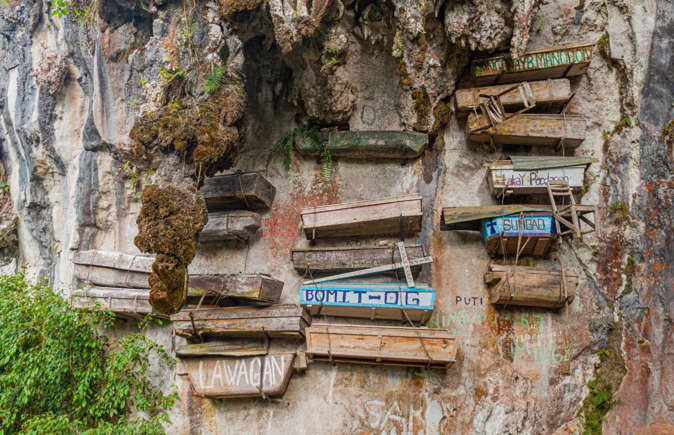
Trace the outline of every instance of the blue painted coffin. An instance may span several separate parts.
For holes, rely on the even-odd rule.
[[[519,237],[521,227],[522,237],[545,237],[556,236],[556,227],[553,216],[526,216],[512,215],[510,216],[505,216],[483,219],[481,225],[481,232],[485,243],[490,237],[501,235],[505,237]]]
[[[404,283],[366,283],[330,282],[316,284],[304,285],[299,287],[300,304],[308,309],[312,315],[321,315],[378,319],[385,319],[425,321],[431,316],[434,307],[436,292],[425,284],[418,284],[414,287],[409,287]]]

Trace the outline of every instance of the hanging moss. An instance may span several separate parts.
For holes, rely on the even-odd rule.
[[[414,109],[416,116],[416,121],[414,127],[415,130],[420,131],[427,131],[429,112],[430,114],[430,99],[425,89],[423,88],[417,88],[412,91],[412,95],[414,102]]]

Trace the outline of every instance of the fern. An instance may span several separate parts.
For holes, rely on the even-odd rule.
[[[321,166],[321,177],[324,184],[329,184],[331,180],[333,173],[333,164],[330,151],[327,147],[327,144],[322,144],[322,150],[319,159]]]
[[[226,75],[227,69],[226,65],[220,65],[213,70],[213,72],[207,75],[203,87],[203,92],[209,95],[214,93],[218,88],[224,84]]]
[[[286,171],[290,171],[291,157],[292,149],[298,139],[303,139],[309,142],[312,148],[316,148],[321,149],[322,147],[317,131],[314,129],[308,129],[304,126],[301,125],[287,132],[276,142],[274,144],[270,150],[267,158],[266,171],[268,174],[268,169],[272,159],[275,155],[282,154],[283,156],[283,165]]]

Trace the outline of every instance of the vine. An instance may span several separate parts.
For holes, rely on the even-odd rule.
[[[283,155],[283,166],[286,171],[290,171],[290,166],[292,159],[292,150],[296,144],[302,141],[308,141],[310,149],[315,149],[319,150],[319,156],[318,161],[321,166],[321,178],[324,184],[330,183],[334,170],[332,157],[326,143],[322,142],[319,137],[318,132],[315,128],[308,128],[305,126],[301,125],[286,132],[279,140],[274,143],[267,156],[266,169],[267,174],[271,162],[274,157],[278,155]]]

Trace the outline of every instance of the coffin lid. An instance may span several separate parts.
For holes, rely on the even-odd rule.
[[[481,220],[491,218],[511,215],[520,213],[535,212],[550,212],[550,207],[531,205],[485,205],[481,206],[455,207],[446,207],[442,209],[443,230],[460,230],[479,231]]]
[[[514,170],[532,170],[554,168],[577,166],[583,165],[587,166],[598,160],[588,157],[581,157],[583,156],[573,157],[547,156],[509,156],[508,158],[512,163]]]

